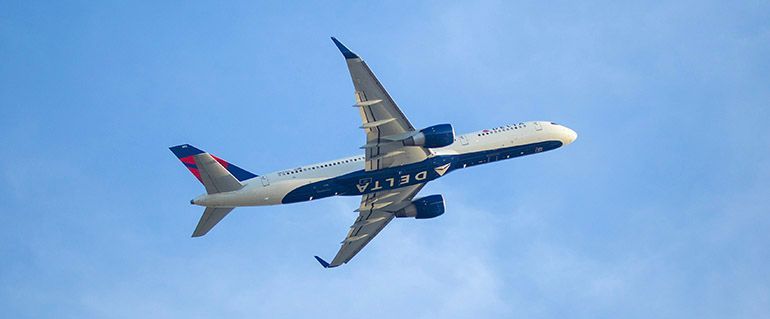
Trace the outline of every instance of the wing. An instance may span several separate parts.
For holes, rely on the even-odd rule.
[[[421,147],[405,147],[401,141],[406,138],[417,133],[415,129],[367,65],[359,56],[352,52],[335,38],[331,38],[345,57],[355,89],[356,107],[359,109],[363,125],[360,127],[366,131],[366,144],[361,148],[365,148],[366,161],[365,170],[370,171],[422,161],[428,156],[430,151]]]
[[[325,267],[328,268],[338,266],[348,262],[376,236],[394,217],[395,212],[409,205],[414,197],[422,188],[425,184],[419,184],[396,189],[367,194],[362,197],[361,204],[359,210],[359,216],[351,227],[340,249],[330,264],[326,262],[318,256],[314,257]]]

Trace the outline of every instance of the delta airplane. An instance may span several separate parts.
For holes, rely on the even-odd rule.
[[[260,175],[254,174],[213,155],[187,144],[169,148],[204,186],[207,193],[191,200],[191,204],[204,206],[205,210],[192,236],[203,236],[236,207],[287,204],[314,200],[334,196],[361,196],[360,207],[356,210],[358,214],[338,252],[330,263],[315,255],[324,268],[336,267],[348,262],[388,224],[395,218],[429,219],[442,215],[446,209],[442,195],[432,195],[414,198],[427,183],[455,170],[552,150],[574,142],[577,136],[574,131],[562,125],[547,121],[520,122],[460,135],[456,135],[451,124],[442,124],[416,129],[402,112],[363,60],[332,36],[333,41],[345,58],[355,89],[355,108],[360,114],[367,143],[361,147],[365,155],[346,157]]]

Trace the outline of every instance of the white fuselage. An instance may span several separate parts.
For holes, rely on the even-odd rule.
[[[281,204],[285,196],[290,192],[302,186],[330,179],[364,169],[365,157],[361,155],[342,158],[269,173],[244,181],[244,188],[231,192],[201,195],[191,202],[197,205],[215,207],[259,206]],[[430,157],[448,155],[459,155],[490,151],[498,149],[509,149],[517,146],[534,144],[549,141],[559,141],[563,146],[575,140],[577,136],[575,132],[568,128],[551,122],[541,121],[533,121],[510,125],[458,135],[451,145],[440,148],[430,149]],[[507,154],[503,159],[517,156],[519,154]],[[306,200],[313,200],[312,196]]]

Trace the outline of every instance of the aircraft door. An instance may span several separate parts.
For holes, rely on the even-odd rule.
[[[534,124],[536,131],[541,131],[542,129],[542,127],[540,123],[538,122],[534,122]]]
[[[265,176],[261,176],[261,182],[263,186],[269,186],[270,182],[269,184],[269,179]]]
[[[465,135],[461,135],[459,138],[461,142],[462,145],[468,145],[469,143],[467,137]]]

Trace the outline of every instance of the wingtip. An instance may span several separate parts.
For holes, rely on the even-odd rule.
[[[318,256],[314,256],[315,259],[325,268],[330,268],[330,264]]]
[[[341,52],[346,59],[350,59],[359,58],[356,54],[351,51],[344,45],[338,40],[334,37],[331,37],[332,40]]]

